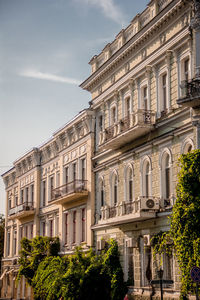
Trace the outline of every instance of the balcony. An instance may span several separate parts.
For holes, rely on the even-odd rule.
[[[35,211],[34,207],[32,202],[28,202],[16,206],[10,209],[9,208],[8,217],[10,219],[21,219],[29,216],[34,215]]]
[[[142,197],[138,197],[135,201],[127,202],[124,201],[113,206],[114,207],[105,206],[101,208],[101,214],[97,223],[94,227],[105,227],[113,225],[117,225],[127,223],[141,221],[149,219],[154,218],[156,217],[156,213],[160,211],[161,202],[161,198],[149,197],[144,197],[140,196]]]
[[[177,104],[181,105],[184,107],[191,107],[195,108],[200,107],[200,78],[195,78],[189,81],[185,81],[181,83],[181,92],[182,96],[181,98],[177,100]]]
[[[150,111],[141,109],[136,112],[131,114],[127,117],[122,119],[118,122],[102,131],[99,136],[99,149],[115,149],[124,145],[148,133],[154,129],[155,119],[155,112]]]
[[[81,199],[86,197],[87,196],[88,196],[87,184],[87,180],[75,180],[52,190],[51,199],[49,202],[55,204],[64,204],[72,201]]]

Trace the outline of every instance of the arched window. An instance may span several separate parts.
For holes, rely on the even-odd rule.
[[[194,144],[192,140],[192,139],[189,138],[185,140],[182,146],[182,153],[186,154],[192,151],[193,149],[194,151]]]
[[[127,169],[126,174],[126,201],[133,201],[134,196],[133,189],[134,188],[133,185],[133,171],[132,167],[129,166]]]
[[[118,186],[117,177],[115,174],[114,178],[113,187],[114,188],[113,191],[113,195],[114,205],[116,205],[118,201]]]
[[[170,165],[169,156],[167,153],[165,160],[165,170],[164,168],[165,176],[165,194],[164,198],[169,199],[170,197],[171,191],[170,176]]]
[[[147,156],[146,155],[141,163],[141,168],[142,182],[142,188],[141,192],[142,196],[147,197],[152,196],[152,189],[151,176],[151,172],[152,168],[151,165],[151,161],[149,157]]]
[[[113,206],[117,204],[118,202],[118,175],[116,171],[114,171],[111,176],[110,180],[111,186],[111,206]]]
[[[145,169],[145,187],[144,191],[145,195],[144,196],[148,197],[150,194],[150,183],[149,185],[150,177],[150,166],[149,162],[146,162]]]
[[[166,148],[162,153],[160,158],[161,176],[161,195],[164,200],[164,204],[165,206],[170,204],[169,198],[170,200],[173,191],[172,190],[172,168],[171,170],[172,159],[170,150]]]

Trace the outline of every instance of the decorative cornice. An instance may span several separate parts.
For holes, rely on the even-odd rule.
[[[146,43],[146,38],[159,29],[164,21],[172,15],[173,15],[179,6],[183,5],[183,2],[180,0],[174,0],[164,9],[160,12],[145,26],[136,34],[128,41],[104,63],[102,64],[100,68],[89,77],[79,86],[83,88],[83,89],[90,90],[92,89],[93,84],[96,84],[99,79],[103,76],[117,64],[120,62],[123,57],[129,55],[132,50],[140,45],[144,42]]]

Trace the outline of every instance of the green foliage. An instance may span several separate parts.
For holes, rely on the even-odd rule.
[[[61,285],[62,287],[62,278],[66,270],[68,262],[67,258],[62,258],[58,256],[52,257],[54,256],[49,256],[44,259],[39,265],[37,270],[34,276],[32,281],[32,285],[34,288],[34,298],[37,300],[50,300],[48,299],[56,300],[60,298],[62,294]]]
[[[21,241],[21,248],[19,262],[20,266],[18,274],[18,280],[22,277],[20,276],[25,276],[28,282],[32,287],[33,285],[32,280],[37,270],[39,265],[47,256],[58,255],[58,254],[60,247],[59,239],[57,238],[43,237],[38,236],[31,240],[26,239],[28,238],[23,238]]]
[[[103,265],[110,277],[111,283],[111,299],[114,300],[119,300],[123,299],[123,298],[126,293],[126,289],[123,280],[123,273],[120,262],[119,258],[120,256],[118,249],[118,245],[116,241],[112,239],[110,241],[110,245],[107,251],[105,252],[104,257]]]
[[[160,254],[165,253],[169,256],[171,256],[174,248],[173,240],[171,239],[170,232],[164,232],[160,231],[159,233],[153,236],[151,240],[153,247],[153,252],[154,258],[156,254]]]
[[[181,272],[181,297],[185,298],[189,292],[194,293],[194,284],[191,279],[190,271],[193,266],[197,266],[200,267],[200,188],[200,152],[198,149],[187,154],[183,154],[179,159],[180,165],[179,180],[177,186],[177,199],[172,211],[170,232],[161,234],[155,238],[155,243],[154,248],[155,252],[160,253],[166,251],[168,244],[168,239],[173,240],[174,248],[178,261]]]
[[[37,237],[31,241],[26,239],[22,239],[22,248],[20,260],[20,271],[19,276],[24,275],[34,290],[34,296],[35,300],[55,300],[61,298],[65,300],[102,300],[119,300],[123,299],[126,291],[123,279],[123,272],[120,264],[118,247],[116,241],[112,240],[107,244],[107,249],[97,256],[91,248],[88,252],[83,252],[81,248],[77,247],[74,254],[66,257],[60,257],[56,251],[52,253],[52,252],[56,247],[52,239],[41,237]]]

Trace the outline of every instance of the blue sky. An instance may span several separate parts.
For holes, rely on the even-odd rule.
[[[144,10],[148,2],[148,0],[38,0],[0,0],[0,173],[7,171],[14,161],[28,150],[39,145],[50,137],[52,133],[62,126],[81,110],[87,107],[90,100],[90,94],[77,86],[91,74],[88,63],[92,56],[99,53],[108,42],[112,41],[120,30],[128,25],[135,15]],[[3,182],[0,178],[0,214],[5,212],[5,196]]]

